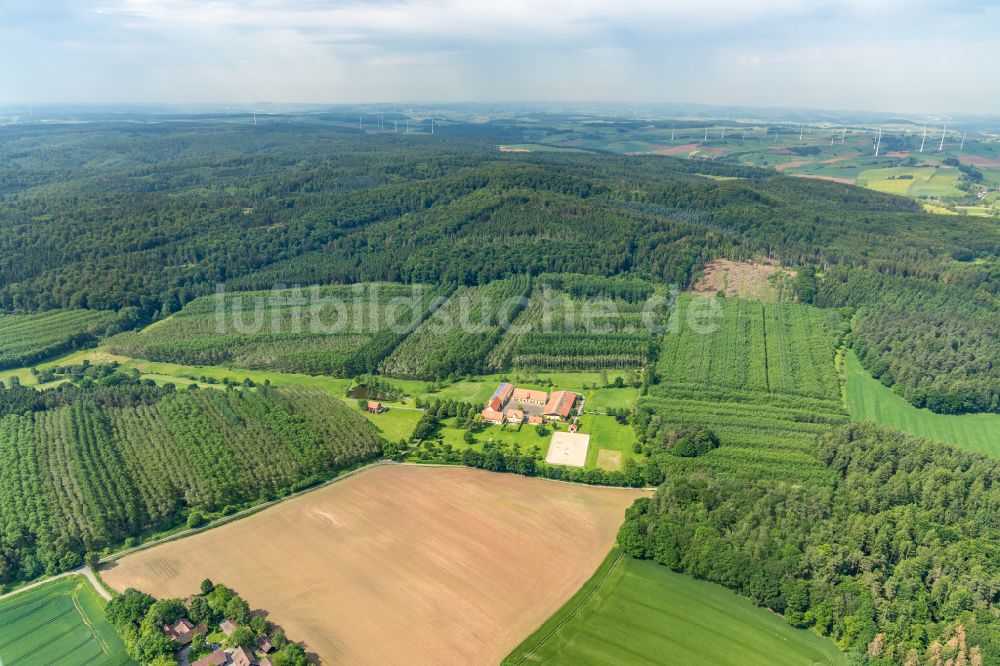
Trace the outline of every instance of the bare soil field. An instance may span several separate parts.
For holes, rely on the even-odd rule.
[[[775,165],[775,169],[780,171],[788,169],[796,168],[808,165],[814,161],[806,159],[808,160],[798,160],[786,162]]]
[[[961,163],[976,166],[991,168],[995,168],[1000,167],[1000,161],[978,156],[968,155],[963,155],[958,158]]]
[[[234,588],[255,608],[267,609],[270,618],[324,663],[411,664],[496,664],[560,607],[589,579],[611,547],[626,508],[646,491],[585,486],[470,469],[386,465],[375,468],[222,527],[127,556],[102,572],[106,582],[119,591],[131,586],[162,598],[189,594],[206,577]]]
[[[698,149],[698,144],[691,143],[678,146],[659,148],[653,151],[654,154],[667,155],[671,155],[685,153],[689,153]]]
[[[763,260],[752,262],[737,262],[725,259],[719,259],[706,265],[702,278],[691,288],[690,292],[703,296],[711,296],[723,291],[726,295],[768,301],[778,300],[779,293],[770,280],[772,275],[782,272],[791,277],[797,275],[794,271],[783,269],[773,260]]]

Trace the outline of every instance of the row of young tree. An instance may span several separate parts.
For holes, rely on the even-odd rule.
[[[131,374],[95,368],[76,385],[69,383],[43,393],[18,386],[0,390],[0,405],[6,412],[0,423],[0,582],[26,580],[79,566],[86,554],[133,543],[139,535],[178,526],[196,517],[195,523],[265,499],[272,499],[328,478],[333,473],[382,454],[382,441],[372,424],[341,400],[317,390],[299,388],[213,389],[158,387]]]

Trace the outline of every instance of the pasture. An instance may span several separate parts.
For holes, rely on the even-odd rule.
[[[573,598],[511,653],[502,663],[509,665],[531,663],[566,664],[580,666],[617,663],[642,664],[669,663],[710,666],[846,664],[846,658],[831,641],[804,630],[792,628],[778,616],[719,586],[674,572],[661,565],[624,556],[614,548],[594,575]]]
[[[0,664],[7,666],[30,666],[35,665],[70,666],[86,664],[90,666],[118,666],[134,663],[125,652],[125,647],[104,616],[103,602],[86,579],[80,575],[55,581],[0,601]]]
[[[844,358],[847,381],[848,411],[852,419],[857,421],[870,420],[914,435],[927,437],[996,457],[1000,457],[1000,414],[975,414],[953,415],[937,414],[926,409],[918,409],[870,375],[864,368],[853,351],[848,351]]]
[[[233,586],[256,608],[267,608],[269,617],[327,663],[496,663],[561,606],[589,579],[612,545],[625,509],[644,491],[583,486],[468,469],[383,465],[226,525],[124,557],[102,572],[106,581],[117,590],[133,586],[159,597],[184,596],[206,576]]]

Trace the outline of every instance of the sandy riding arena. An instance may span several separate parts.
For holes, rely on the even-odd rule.
[[[188,595],[207,577],[233,587],[254,607],[268,610],[269,618],[327,664],[483,664],[497,663],[573,595],[591,575],[612,545],[625,510],[644,491],[591,487],[462,468],[427,468],[383,465],[222,527],[127,556],[103,572],[104,579],[118,591],[132,586],[161,597]]]

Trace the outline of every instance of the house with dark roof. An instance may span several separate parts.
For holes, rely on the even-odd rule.
[[[269,654],[271,652],[275,650],[274,646],[266,636],[261,636],[258,640],[257,645],[257,649],[265,654]]]
[[[203,624],[195,626],[191,621],[186,618],[181,618],[171,625],[163,625],[163,633],[183,647],[190,644],[196,634],[207,634],[207,626]]]
[[[257,666],[257,661],[254,655],[245,648],[241,646],[231,652],[230,657],[232,666]]]
[[[220,649],[216,649],[215,651],[198,660],[193,662],[191,666],[222,666],[227,663],[228,656],[224,650]]]

